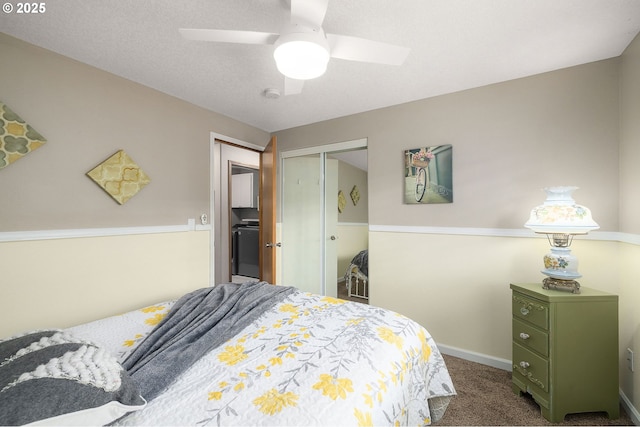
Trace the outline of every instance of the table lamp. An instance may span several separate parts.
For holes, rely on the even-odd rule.
[[[570,291],[576,294],[580,292],[580,285],[575,279],[582,277],[577,271],[578,265],[578,260],[571,252],[570,247],[574,235],[585,234],[600,227],[594,220],[588,208],[577,204],[572,197],[572,193],[579,187],[573,186],[545,187],[547,197],[543,204],[532,209],[529,219],[524,226],[540,234],[546,234],[550,245],[550,253],[546,254],[543,259],[545,269],[541,272],[547,276],[543,281],[543,289],[554,289]]]

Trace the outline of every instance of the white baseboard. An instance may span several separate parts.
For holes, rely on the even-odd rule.
[[[508,371],[512,371],[512,361],[487,355],[442,344],[437,344],[438,347],[443,354],[449,355],[493,367]]]
[[[441,344],[437,344],[438,348],[440,349],[441,353],[489,366],[508,371],[512,371],[512,361],[491,356]],[[621,389],[619,391],[620,401],[635,426],[640,426],[640,412],[634,407],[632,403]]]
[[[636,426],[640,425],[640,412],[634,407],[632,403],[620,388],[620,397],[621,403],[624,408],[631,419],[634,425]]]

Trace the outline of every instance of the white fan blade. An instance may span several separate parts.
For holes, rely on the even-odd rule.
[[[328,4],[328,0],[291,0],[291,23],[294,24],[299,23],[306,24],[312,27],[321,27],[326,14]]]
[[[401,65],[405,60],[410,52],[410,48],[393,45],[361,38],[342,35],[330,34],[325,34],[330,46],[331,56],[340,59],[391,65]]]
[[[304,84],[304,80],[293,79],[286,77],[285,78],[285,96],[289,95],[293,95],[300,94],[302,91]]]
[[[261,32],[230,30],[208,29],[186,29],[180,28],[179,32],[185,39],[203,41],[250,44],[265,44],[267,45],[275,43],[279,36],[279,34]]]

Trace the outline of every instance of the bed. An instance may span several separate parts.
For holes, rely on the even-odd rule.
[[[302,425],[427,425],[440,419],[455,391],[443,359],[433,339],[423,327],[404,316],[381,308],[303,292],[291,287],[273,286],[261,281],[242,284],[224,284],[193,291],[177,300],[163,302],[122,314],[66,329],[30,332],[3,340],[0,346],[0,425],[35,423],[59,425]]]
[[[368,300],[368,250],[362,250],[355,256],[352,259],[349,266],[346,271],[344,277],[349,297],[354,297]]]

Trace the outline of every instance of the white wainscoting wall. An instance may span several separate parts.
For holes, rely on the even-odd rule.
[[[0,300],[0,338],[24,331],[43,328],[61,328],[117,314],[147,305],[175,298],[185,293],[209,284],[210,232],[207,227],[195,227],[191,221],[187,226],[115,228],[109,229],[43,231],[0,233],[0,267],[1,273]]]

